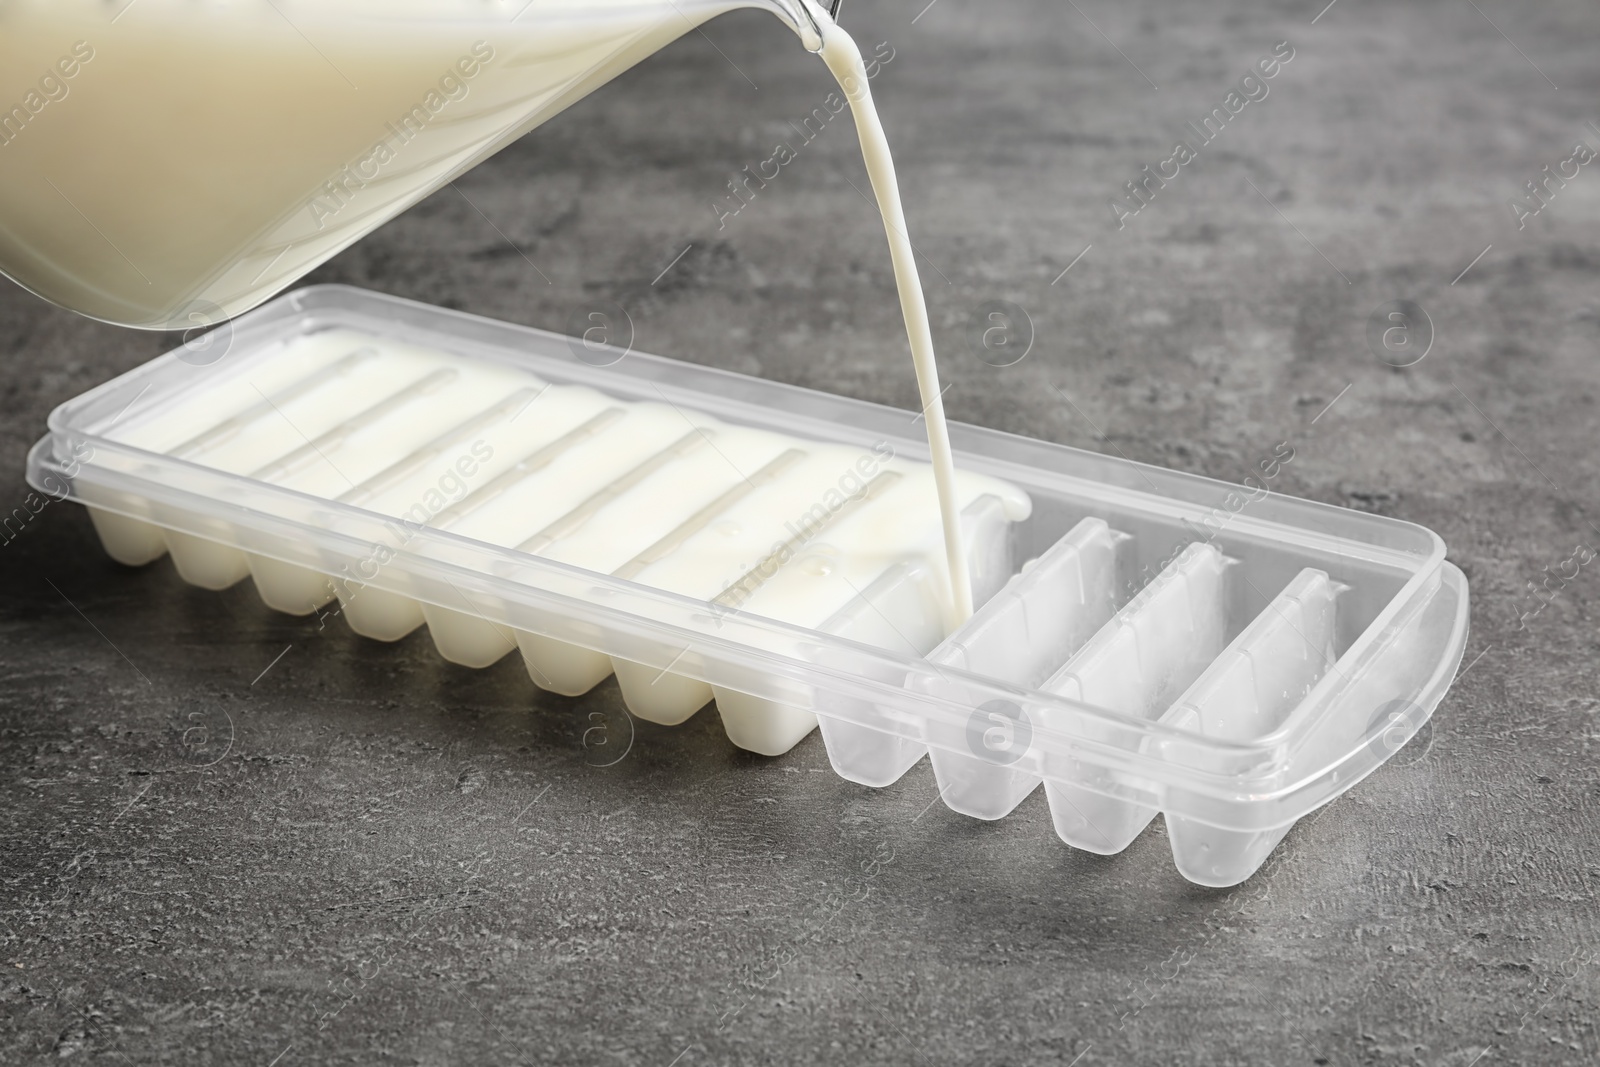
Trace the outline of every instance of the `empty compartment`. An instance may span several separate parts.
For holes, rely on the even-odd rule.
[[[1206,737],[1234,741],[1252,741],[1274,732],[1301,703],[1335,662],[1337,597],[1344,587],[1330,580],[1324,571],[1307,568],[1298,575],[1179,698],[1163,718],[1168,724]],[[1175,862],[1183,876],[1201,885],[1222,886],[1237,884],[1256,870],[1293,824],[1262,831],[1224,830],[1169,811],[1165,816]]]
[[[902,565],[884,576],[820,627],[822,631],[862,643],[922,655],[938,643],[942,631],[926,624],[937,617],[928,604],[927,576]],[[879,788],[895,782],[928,751],[921,738],[907,738],[878,722],[882,712],[866,702],[853,702],[849,719],[819,712],[813,719],[819,725],[831,765],[844,779]],[[718,703],[726,722],[728,695],[718,690]],[[980,595],[975,588],[975,603]]]
[[[1080,522],[1011,581],[927,657],[930,662],[986,675],[1019,687],[1035,688],[1112,617],[1119,603],[1130,539],[1094,517]],[[954,811],[981,819],[996,820],[1011,812],[1041,781],[1037,775],[1012,767],[1026,754],[1032,729],[1024,711],[1011,701],[975,707],[964,733],[929,751],[943,801]],[[980,704],[965,696],[960,683],[939,683],[940,689],[957,701]]]
[[[1225,647],[1237,592],[1228,579],[1234,563],[1208,542],[1188,546],[1040,689],[1138,719],[1156,719],[1210,665]],[[1046,789],[1057,834],[1070,845],[1102,855],[1122,851],[1152,819],[1156,809],[1120,797],[1125,783],[1103,764],[1068,757],[1051,762],[1051,770],[1070,780],[1047,780]],[[1080,737],[1116,745],[1119,733],[1081,713],[1071,723],[1046,720],[1046,726],[1065,729]]]
[[[1362,641],[1339,654],[1301,700],[1291,702],[1273,729],[1269,715],[1256,724],[1236,715],[1208,718],[1219,731],[1247,730],[1272,751],[1259,765],[1273,772],[1250,787],[1227,795],[1175,795],[1177,810],[1167,810],[1176,864],[1185,877],[1204,885],[1231,886],[1251,877],[1298,818],[1321,803],[1283,810],[1282,797],[1313,782],[1323,804],[1351,787],[1401,748],[1428,721],[1460,663],[1468,627],[1468,601],[1465,577],[1447,561],[1415,587],[1379,627],[1367,627]],[[1298,639],[1277,635],[1295,658],[1303,646],[1308,659],[1300,665],[1307,675],[1318,658],[1319,626],[1329,625],[1345,633],[1354,592],[1335,581],[1326,589],[1313,581],[1303,586],[1301,615],[1288,615],[1303,632]],[[1210,736],[1196,732],[1160,739],[1163,756],[1175,765],[1227,775],[1227,755],[1206,750]],[[1206,721],[1195,709],[1180,707],[1186,720],[1197,725]],[[1330,592],[1338,599],[1336,612],[1325,607]],[[1277,681],[1268,681],[1267,694],[1275,698]],[[1286,679],[1291,694],[1299,689],[1296,678]]]

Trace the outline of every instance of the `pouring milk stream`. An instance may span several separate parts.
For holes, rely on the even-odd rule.
[[[890,153],[858,47],[814,0],[343,0],[337,2],[140,0],[120,6],[91,0],[0,0],[0,272],[63,307],[110,322],[143,328],[185,329],[219,321],[253,307],[395,215],[617,74],[717,14],[743,7],[767,8],[787,23],[823,59],[847,96],[884,223],[927,426],[956,619],[972,614],[970,579],[955,493],[953,464],[926,307]]]

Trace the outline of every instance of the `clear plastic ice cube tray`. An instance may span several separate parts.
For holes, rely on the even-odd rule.
[[[1118,853],[1161,811],[1180,873],[1201,885],[1235,885],[1255,871],[1295,821],[1360,781],[1428,720],[1458,668],[1467,633],[1467,583],[1434,533],[1413,525],[979,428],[951,425],[977,614],[955,625],[921,423],[904,411],[563,337],[339,286],[299,290],[57,408],[27,464],[34,488],[86,504],[108,553],[132,566],[169,554],[187,582],[220,589],[250,576],[269,606],[296,614],[338,612],[359,634],[392,641],[424,625],[446,659],[479,667],[519,650],[535,686],[576,695],[615,674],[628,708],[644,719],[675,724],[714,700],[731,741],[756,753],[781,754],[818,726],[833,768],[849,781],[884,787],[928,754],[945,804],[974,818],[1001,819],[1042,783],[1059,837],[1079,849]]]

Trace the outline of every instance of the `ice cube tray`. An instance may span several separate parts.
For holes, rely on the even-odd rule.
[[[31,485],[86,504],[108,553],[135,566],[169,553],[185,581],[218,589],[250,577],[269,606],[293,613],[336,613],[366,637],[395,641],[423,624],[446,659],[483,667],[518,649],[536,686],[580,694],[614,673],[630,710],[653,722],[679,723],[713,700],[733,743],[767,755],[788,750],[818,724],[833,769],[852,782],[886,786],[928,754],[945,804],[975,818],[1000,819],[1042,783],[1059,837],[1077,848],[1114,854],[1163,812],[1178,870],[1193,882],[1221,887],[1247,879],[1296,821],[1366,776],[1428,719],[1457,670],[1467,634],[1467,585],[1436,535],[1417,526],[969,426],[952,426],[977,614],[958,621],[949,594],[927,454],[915,414],[445,311],[340,286],[295,291],[235,321],[200,347],[181,348],[59,407],[28,459]]]

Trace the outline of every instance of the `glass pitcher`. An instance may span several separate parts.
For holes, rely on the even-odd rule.
[[[830,14],[812,0],[0,0],[0,271],[39,296],[95,319],[145,329],[190,329],[222,320],[258,304],[403,210],[627,68],[720,13],[743,7],[765,8],[786,22],[812,52],[821,47],[818,22]]]

